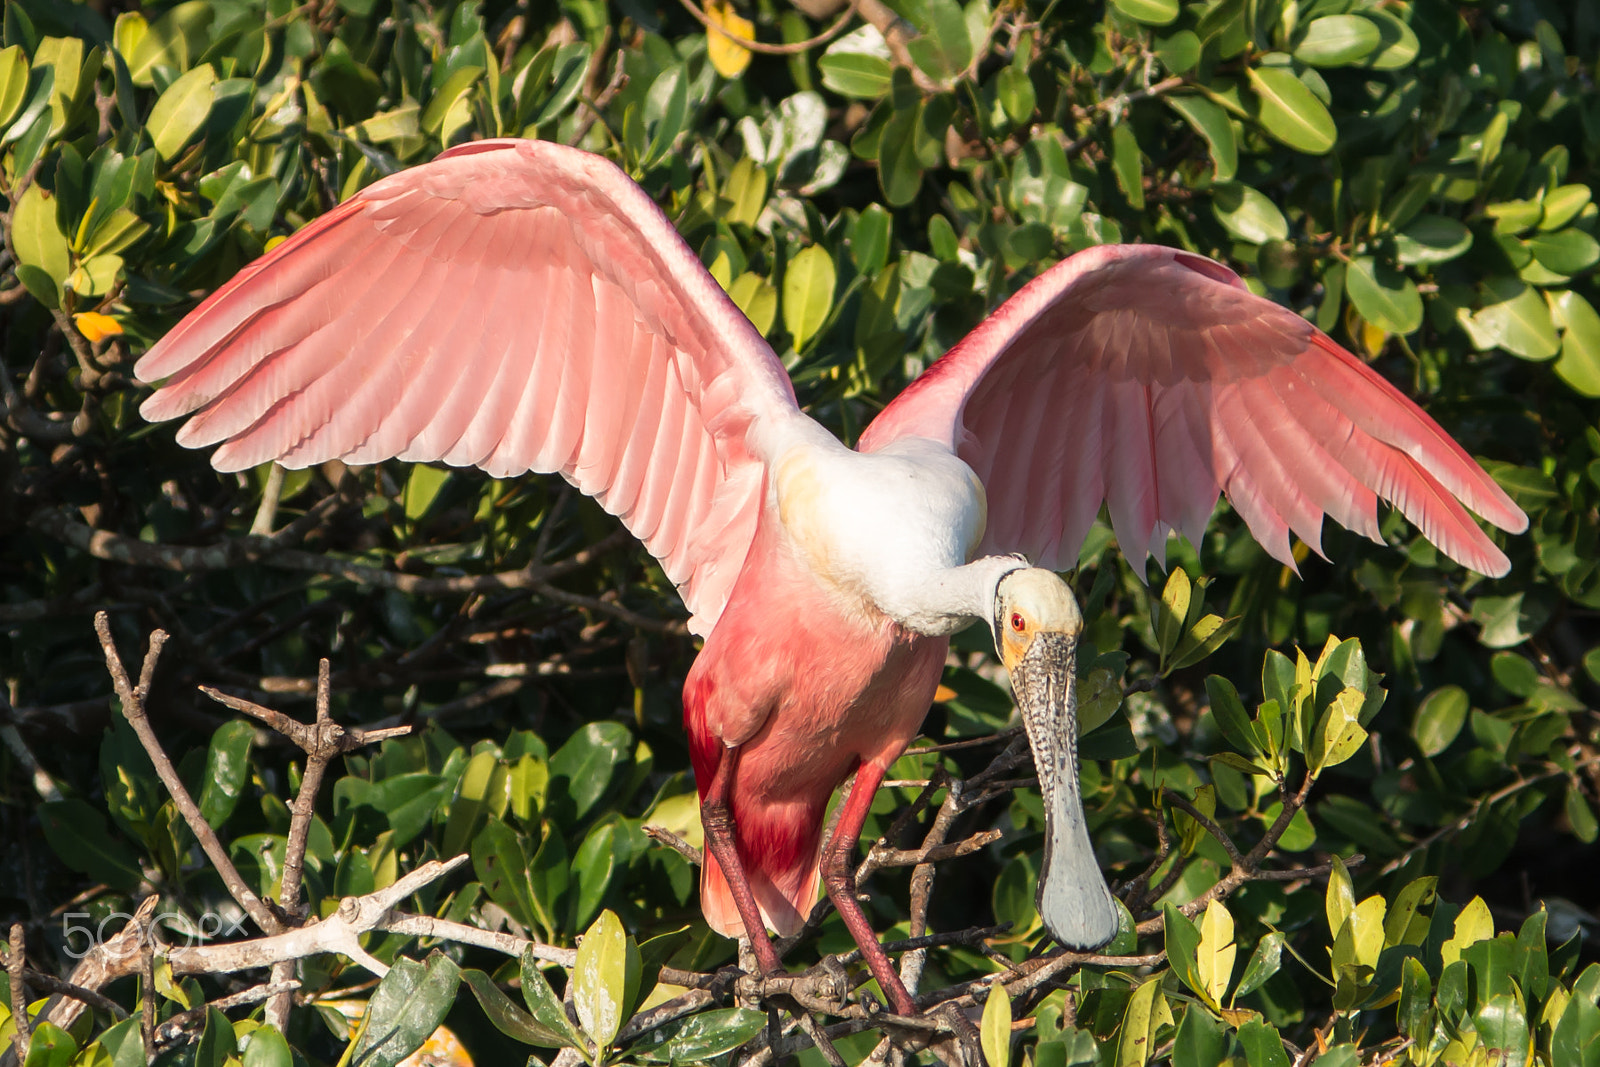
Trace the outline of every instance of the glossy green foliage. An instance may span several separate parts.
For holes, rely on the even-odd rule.
[[[150,714],[181,779],[252,893],[281,894],[305,759],[193,692],[211,684],[310,721],[318,658],[331,660],[334,718],[346,725],[418,727],[330,763],[303,838],[303,907],[321,919],[439,859],[467,858],[399,907],[480,931],[477,941],[384,932],[300,960],[301,1002],[281,1033],[255,1004],[216,1009],[228,980],[153,967],[151,998],[188,1036],[164,1055],[207,1067],[400,1062],[445,1022],[475,1057],[659,1064],[735,1062],[766,1041],[767,1015],[719,991],[648,1028],[635,1019],[735,957],[697,912],[697,870],[645,826],[702,843],[676,694],[696,648],[666,577],[608,515],[555,480],[398,465],[220,475],[139,416],[131,362],[205,295],[272,244],[384,175],[481,136],[552,138],[606,155],[639,181],[787,365],[806,410],[850,442],[884,403],[1017,289],[1068,254],[1104,241],[1164,242],[1224,260],[1260,292],[1306,316],[1428,409],[1530,514],[1529,533],[1500,539],[1513,571],[1494,581],[1455,568],[1396,515],[1382,515],[1382,546],[1328,528],[1321,558],[1297,544],[1298,575],[1264,554],[1225,503],[1201,544],[1171,543],[1166,573],[1124,560],[1106,522],[1093,527],[1072,578],[1088,620],[1078,656],[1083,785],[1097,853],[1128,910],[1107,962],[1065,967],[1029,984],[1046,935],[1034,907],[1045,822],[1037,791],[999,762],[1015,715],[982,628],[960,635],[925,733],[929,745],[897,762],[865,828],[900,849],[923,843],[951,779],[992,783],[952,833],[983,836],[938,871],[925,914],[909,867],[877,870],[867,911],[886,939],[1009,923],[986,940],[932,948],[920,989],[952,989],[981,1029],[973,1050],[995,1064],[1219,1065],[1356,1064],[1600,1064],[1600,973],[1573,933],[1596,902],[1600,671],[1600,207],[1592,201],[1600,139],[1600,18],[1589,4],[1371,0],[1113,0],[1079,3],[904,0],[888,35],[852,12],[838,34],[783,0],[705,5],[730,35],[714,54],[703,25],[672,3],[186,0],[147,5],[12,0],[0,28],[0,371],[0,840],[26,843],[27,863],[0,863],[0,920],[26,919],[30,965],[61,974],[157,891],[168,945],[256,937],[113,702],[89,619],[103,607],[125,656],[157,625],[171,632]],[[135,1067],[144,1055],[138,1026],[100,1014],[33,1026],[27,1067]],[[804,966],[852,947],[832,914],[786,957]],[[848,1063],[866,1058],[881,1034],[840,1028],[835,1045]],[[142,1004],[131,980],[108,990],[129,1011]],[[738,54],[749,35],[793,54]],[[0,1046],[16,1028],[0,1005]]]

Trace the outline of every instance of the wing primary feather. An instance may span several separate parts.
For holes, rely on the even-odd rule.
[[[606,504],[627,521],[632,518],[639,500],[641,487],[651,468],[652,452],[664,406],[664,394],[672,353],[666,341],[658,335],[650,337],[650,352],[645,358],[645,374],[636,376],[640,381],[640,395],[636,416],[629,424],[628,440],[620,458],[618,468],[606,496]]]
[[[330,457],[309,458],[297,448],[316,429],[327,424],[340,397],[319,386],[344,368],[339,356],[356,349],[358,338],[370,328],[370,322],[355,316],[329,320],[323,328],[297,338],[269,358],[259,361],[232,388],[187,422],[177,439],[189,446],[196,435],[212,441],[229,438],[212,457],[219,469],[243,469],[276,457],[286,465],[304,466]],[[403,298],[402,292],[380,294],[381,303],[367,300],[362,309],[385,317]],[[422,263],[401,260],[389,277],[399,277],[404,292],[422,269]]]

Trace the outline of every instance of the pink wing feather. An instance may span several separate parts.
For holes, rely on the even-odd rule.
[[[1292,567],[1290,531],[1319,553],[1322,515],[1378,541],[1377,499],[1390,501],[1448,556],[1483,574],[1502,575],[1510,563],[1461,506],[1510,532],[1526,530],[1527,517],[1448,435],[1394,387],[1299,316],[1249,292],[1230,270],[1203,257],[1160,246],[1103,246],[1077,254],[1028,284],[887,406],[862,435],[859,447],[868,452],[905,435],[945,440],[974,469],[986,487],[990,521],[979,552],[1020,551],[1047,568],[1070,568],[1104,500],[1120,544],[1132,557],[1147,551],[1163,559],[1166,536],[1174,530],[1197,542],[1222,491],[1270,553]]]
[[[555,143],[507,140],[477,142],[447,152],[431,163],[381,180],[305,227],[224,285],[150,350],[135,369],[142,380],[168,379],[140,410],[151,421],[194,413],[177,437],[192,448],[221,443],[212,461],[221,470],[243,469],[274,459],[295,468],[337,458],[361,465],[389,458],[480,466],[499,477],[528,471],[559,472],[621,519],[662,562],[693,614],[691,629],[705,634],[718,618],[752,540],[763,491],[764,461],[750,434],[760,420],[797,414],[792,386],[770,347],[716,284],[655,204],[613,164]]]

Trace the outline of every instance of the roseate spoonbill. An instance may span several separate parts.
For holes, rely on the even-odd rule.
[[[1504,574],[1509,563],[1461,505],[1505,530],[1523,531],[1527,518],[1448,435],[1383,379],[1291,311],[1249,293],[1235,274],[1205,257],[1158,246],[1095,247],[1035,278],[886,407],[850,450],[800,411],[781,363],[646,194],[609,161],[557,144],[495,139],[453,148],[430,163],[380,180],[292,236],[209,297],[139,361],[139,378],[166,382],[141,408],[152,421],[194,413],[176,436],[185,446],[215,445],[218,469],[400,459],[479,466],[498,476],[554,470],[616,514],[664,565],[706,641],[685,682],[684,705],[706,834],[701,906],[714,929],[750,936],[762,968],[781,967],[764,927],[793,932],[816,898],[819,876],[897,1011],[915,1010],[854,897],[849,863],[877,784],[926,716],[952,634],[977,619],[987,623],[1019,697],[1052,813],[1042,914],[1064,945],[1096,947],[1115,933],[1117,914],[1090,847],[1078,794],[1071,658],[1082,619],[1056,569],[1070,566],[1103,501],[1124,551],[1161,557],[1170,531],[1197,541],[1222,490],[1271,554],[1290,563],[1289,530],[1319,552],[1322,515],[1378,540],[1377,498],[1392,502],[1450,557],[1482,573]],[[857,779],[827,850],[818,844],[829,795],[853,771]]]

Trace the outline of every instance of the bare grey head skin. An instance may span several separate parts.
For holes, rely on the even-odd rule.
[[[1055,572],[1029,566],[1003,575],[996,586],[991,623],[996,649],[1008,672],[1034,757],[1046,813],[1046,851],[1035,903],[1046,926],[1066,949],[1089,951],[1110,941],[1119,928],[1119,912],[1098,865],[1088,834],[1079,781],[1075,684],[1075,653],[1084,622],[1072,592]]]

